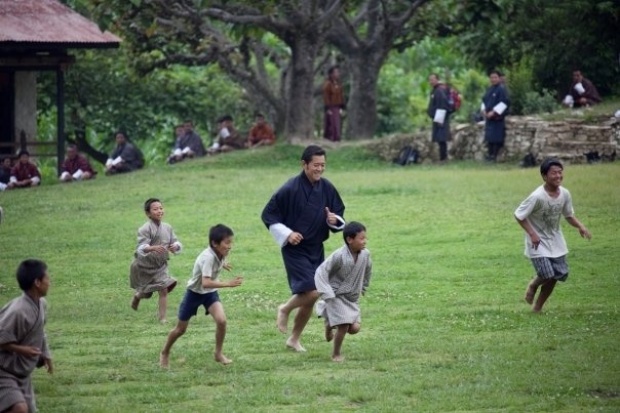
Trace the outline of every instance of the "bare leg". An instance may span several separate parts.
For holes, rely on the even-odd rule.
[[[544,304],[549,297],[550,297],[557,282],[557,280],[547,280],[544,284],[542,284],[540,293],[533,308],[533,312],[540,312]]]
[[[131,308],[136,311],[138,310],[138,308],[140,301],[142,297],[140,293],[136,292],[133,297],[131,303]]]
[[[333,329],[334,328],[330,327],[328,320],[325,320],[325,338],[327,342],[331,342],[333,339],[334,338]]]
[[[285,305],[286,308],[291,302],[298,308],[296,316],[295,316],[293,328],[291,336],[287,339],[286,344],[289,347],[299,352],[306,352],[305,348],[300,344],[300,337],[304,329],[312,314],[314,304],[318,298],[318,292],[314,290],[307,292],[294,295]]]
[[[344,357],[341,354],[341,349],[344,338],[350,327],[350,324],[341,324],[343,325],[338,325],[334,339],[332,358],[332,361],[336,362],[340,362],[344,361]]]
[[[524,298],[527,303],[531,305],[533,303],[535,295],[538,289],[538,287],[544,283],[544,279],[540,277],[536,276],[528,285]]]
[[[169,368],[169,354],[172,347],[177,340],[179,338],[186,332],[189,321],[183,321],[179,320],[175,328],[170,331],[167,338],[165,345],[160,354],[160,366],[163,368]]]
[[[9,413],[27,413],[29,412],[29,408],[27,403],[23,402],[19,402],[10,407],[6,412]]]
[[[167,301],[168,290],[164,288],[163,290],[158,291],[159,295],[158,306],[158,318],[161,324],[162,323],[166,323]]]
[[[223,306],[220,302],[215,302],[210,306],[208,310],[211,315],[216,323],[215,344],[215,348],[214,357],[215,361],[225,365],[232,363],[233,360],[227,358],[222,352],[225,337],[226,333],[226,326],[227,322]]]

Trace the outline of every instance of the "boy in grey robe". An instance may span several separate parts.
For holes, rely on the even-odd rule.
[[[18,267],[16,276],[20,289],[24,291],[23,295],[12,300],[0,310],[0,411],[23,412],[36,412],[35,398],[30,376],[36,367],[45,366],[49,373],[53,373],[53,365],[45,334],[44,327],[46,319],[46,302],[44,298],[47,294],[50,284],[50,280],[45,263],[39,260],[29,259],[22,262]]]
[[[325,337],[328,342],[334,340],[332,360],[340,363],[344,358],[341,354],[341,347],[346,333],[353,334],[359,333],[361,320],[359,304],[360,295],[365,293],[370,281],[372,266],[369,252],[366,248],[366,229],[361,223],[353,221],[345,225],[343,232],[345,245],[334,252],[317,268],[315,275],[315,282],[320,298],[316,306],[317,314],[325,319]],[[335,337],[332,330],[336,329]]]
[[[156,290],[159,294],[158,311],[159,322],[166,323],[167,294],[173,290],[178,282],[168,274],[168,262],[170,253],[177,254],[181,251],[182,247],[170,225],[162,221],[164,209],[160,199],[150,198],[145,202],[144,209],[149,221],[139,228],[137,246],[133,261],[130,267],[130,286],[136,290],[131,303],[132,309],[137,310],[141,299],[149,299]]]

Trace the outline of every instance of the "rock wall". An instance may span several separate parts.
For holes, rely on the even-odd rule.
[[[603,119],[595,123],[585,121],[581,119],[570,119],[562,121],[548,121],[535,117],[508,117],[506,123],[507,128],[505,144],[497,161],[519,161],[528,153],[534,154],[538,162],[548,156],[554,156],[571,163],[579,163],[588,162],[585,153],[597,151],[602,160],[614,160],[616,152],[620,147],[620,119],[612,118]],[[407,134],[397,134],[367,143],[367,147],[384,159],[390,161],[397,157],[402,147],[411,145],[417,148],[423,162],[438,160],[438,146],[430,141],[430,131]],[[451,159],[464,160],[484,160],[486,153],[486,146],[484,142],[484,124],[457,125],[452,131],[453,139],[449,144],[449,155]]]

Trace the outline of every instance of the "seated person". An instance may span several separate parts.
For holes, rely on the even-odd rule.
[[[30,162],[30,153],[26,150],[21,150],[18,155],[18,160],[11,170],[11,174],[7,189],[23,188],[40,185],[41,180],[41,176],[37,166]]]
[[[218,119],[218,134],[216,139],[212,146],[207,151],[208,154],[214,154],[222,152],[228,152],[233,150],[242,149],[245,147],[245,141],[234,127],[233,122],[233,118],[229,115],[225,115]]]
[[[250,130],[248,135],[248,139],[245,145],[249,148],[252,148],[265,145],[271,145],[275,143],[276,137],[274,132],[270,125],[266,122],[264,116],[260,113],[255,113],[255,123]]]
[[[0,160],[0,191],[4,191],[7,187],[9,183],[11,174],[12,165],[12,161],[11,157],[7,156]]]
[[[175,144],[172,155],[168,159],[168,163],[174,163],[182,160],[186,158],[201,157],[205,155],[206,151],[201,137],[194,130],[192,120],[186,120],[184,124],[177,126],[175,130],[176,138]]]
[[[77,146],[73,144],[67,145],[67,155],[61,167],[61,173],[59,177],[61,182],[69,182],[81,180],[86,180],[94,178],[97,172],[92,167],[90,163],[86,157],[78,152]]]
[[[563,105],[570,107],[587,107],[601,102],[601,98],[596,88],[591,81],[583,76],[580,70],[573,71],[571,88],[569,92],[563,100]]]
[[[131,143],[129,142],[124,132],[116,132],[115,137],[117,145],[111,154],[105,165],[106,171],[106,175],[110,175],[118,173],[124,173],[133,171],[142,168],[143,164],[143,160],[141,152]]]

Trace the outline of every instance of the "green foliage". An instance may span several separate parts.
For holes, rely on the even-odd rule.
[[[520,115],[524,114],[524,107],[527,95],[534,90],[534,79],[532,65],[532,59],[525,57],[506,70],[507,85],[508,87],[511,103],[510,113],[514,115]]]
[[[533,270],[522,254],[524,232],[512,219],[513,208],[542,181],[536,170],[455,162],[441,167],[421,165],[414,170],[376,163],[360,165],[365,156],[349,146],[329,151],[326,175],[339,189],[347,208],[346,217],[366,224],[374,272],[368,292],[361,299],[362,331],[344,338],[345,363],[330,362],[332,343],[324,342],[322,321],[312,317],[301,340],[309,352],[298,354],[285,349],[286,336],[275,330],[276,306],[290,297],[279,249],[260,220],[259,213],[275,189],[298,170],[301,147],[278,145],[268,148],[156,167],[120,176],[99,176],[93,181],[0,193],[6,218],[0,230],[0,306],[19,294],[13,274],[20,260],[33,256],[47,261],[52,282],[48,297],[47,335],[55,363],[53,376],[38,368],[32,376],[39,409],[45,413],[174,412],[418,412],[617,412],[620,408],[618,393],[620,311],[617,304],[620,285],[617,239],[620,164],[567,166],[564,175],[578,216],[595,235],[591,242],[581,239],[574,227],[561,223],[570,248],[568,281],[557,286],[542,315],[534,315],[521,298]],[[222,274],[223,281],[241,273],[245,282],[240,288],[219,290],[228,321],[224,351],[235,363],[224,367],[213,361],[215,323],[201,311],[172,349],[170,371],[157,367],[159,353],[173,322],[196,257],[205,246],[208,227],[220,222],[230,225],[236,233],[231,259],[233,271]],[[156,321],[157,295],[141,303],[139,311],[131,311],[128,271],[135,246],[137,228],[146,220],[141,204],[151,195],[163,199],[167,222],[171,223],[185,250],[169,260],[169,271],[180,283],[168,296],[168,325]],[[342,245],[342,237],[336,233],[325,243],[326,254]]]
[[[544,88],[542,92],[531,91],[526,93],[522,109],[524,115],[535,114],[552,113],[562,107],[558,103],[554,93]]]

